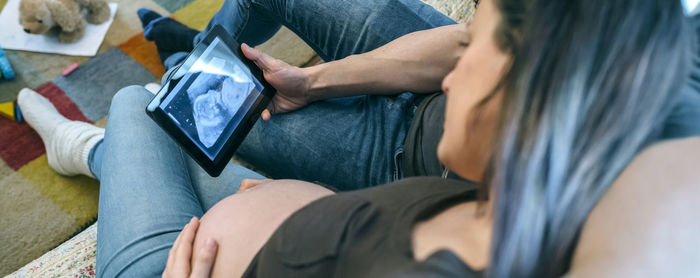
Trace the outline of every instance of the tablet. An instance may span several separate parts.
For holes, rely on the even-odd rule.
[[[267,106],[275,91],[264,79],[262,71],[242,54],[239,43],[235,42],[222,26],[216,25],[188,56],[178,69],[174,71],[147,107],[146,113],[170,136],[210,175],[214,177],[220,175],[238,147]]]

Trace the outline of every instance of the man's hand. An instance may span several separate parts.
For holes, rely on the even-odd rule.
[[[199,220],[194,216],[189,223],[185,226],[175,241],[170,251],[166,266],[162,276],[171,278],[182,277],[209,277],[216,257],[218,246],[216,242],[212,239],[208,239],[196,257],[192,257],[194,240],[199,224]]]
[[[303,107],[313,101],[309,99],[308,90],[308,79],[303,69],[292,66],[280,60],[274,58],[262,52],[251,47],[244,43],[241,47],[245,56],[256,64],[263,72],[265,78],[277,91],[267,109],[263,111],[262,116],[263,120],[270,120],[271,114],[284,113],[289,112]]]

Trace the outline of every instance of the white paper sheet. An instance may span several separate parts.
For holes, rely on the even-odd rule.
[[[76,42],[67,44],[59,43],[56,35],[50,36],[30,34],[25,33],[22,27],[19,23],[19,4],[20,0],[9,0],[0,14],[0,47],[7,49],[32,51],[36,52],[53,53],[77,56],[94,56],[97,52],[114,18],[117,8],[117,3],[109,3],[111,14],[109,20],[99,25],[87,24],[84,37]]]

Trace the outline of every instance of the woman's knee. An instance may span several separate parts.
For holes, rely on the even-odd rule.
[[[150,121],[149,117],[146,115],[145,110],[153,95],[142,86],[128,86],[118,91],[113,97],[108,115],[108,123],[107,125],[108,133],[110,129],[124,129],[133,130],[136,125]]]
[[[132,85],[133,86],[128,86],[121,89],[116,93],[112,99],[110,110],[110,112],[114,111],[129,110],[137,110],[144,111],[149,101],[153,98],[153,94],[152,94],[142,86]]]

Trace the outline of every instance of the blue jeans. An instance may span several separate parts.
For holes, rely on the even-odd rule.
[[[99,277],[132,277],[159,276],[165,266],[169,249],[184,225],[194,216],[200,217],[218,201],[236,192],[242,179],[264,177],[235,164],[230,164],[218,178],[211,178],[192,160],[144,113],[145,107],[152,97],[143,87],[133,86],[119,90],[112,102],[104,140],[92,149],[89,161],[90,169],[101,182],[98,219],[97,273]],[[289,114],[277,115],[270,121],[257,123],[238,151],[238,155],[259,169],[273,176],[323,182],[347,190],[389,182],[399,177],[397,161],[411,118],[420,98],[409,92],[390,97],[364,96],[319,102]],[[282,24],[294,31],[328,61],[371,50],[407,33],[455,23],[419,0],[234,0],[227,1],[209,25],[221,24],[240,42],[256,45],[265,41],[277,31]]]

